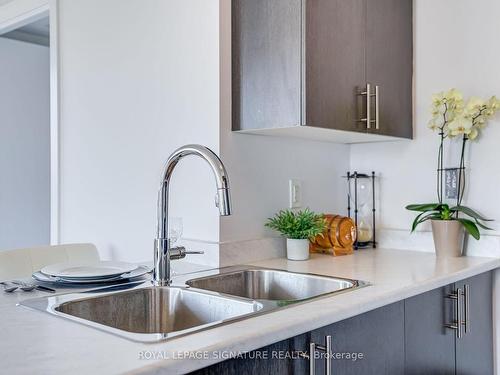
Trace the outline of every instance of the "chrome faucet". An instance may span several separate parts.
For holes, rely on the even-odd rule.
[[[217,189],[217,194],[215,198],[215,203],[219,210],[221,216],[227,216],[231,214],[231,205],[228,176],[224,166],[222,162],[215,153],[206,147],[200,145],[193,144],[183,146],[179,148],[171,154],[166,163],[158,195],[157,218],[157,236],[155,240],[153,284],[162,286],[171,284],[170,267],[170,260],[179,259],[183,258],[188,254],[200,254],[204,252],[188,251],[183,247],[171,247],[169,236],[168,208],[169,196],[169,185],[172,174],[178,162],[186,156],[193,155],[198,156],[205,160],[211,168],[215,176]]]

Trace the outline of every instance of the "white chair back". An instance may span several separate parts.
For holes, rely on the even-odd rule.
[[[19,249],[0,251],[0,281],[14,279],[31,277],[32,273],[50,264],[58,263],[66,261],[88,263],[101,260],[100,259],[96,246],[87,242],[82,244],[68,244]]]

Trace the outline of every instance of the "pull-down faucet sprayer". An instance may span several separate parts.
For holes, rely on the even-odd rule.
[[[170,260],[183,258],[188,254],[199,254],[203,252],[188,251],[183,247],[171,247],[169,237],[169,224],[168,220],[169,198],[169,185],[172,174],[179,161],[186,156],[192,155],[199,156],[207,162],[213,171],[216,180],[217,194],[215,200],[221,216],[226,216],[231,215],[231,202],[228,175],[222,162],[216,154],[205,146],[193,144],[183,146],[179,148],[171,154],[166,163],[158,196],[157,219],[157,236],[155,240],[153,284],[162,286],[171,284],[170,267]]]

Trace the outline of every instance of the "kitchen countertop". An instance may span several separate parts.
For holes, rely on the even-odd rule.
[[[125,373],[142,374],[168,373],[177,374],[192,371],[220,361],[216,358],[233,353],[249,351],[368,311],[480,273],[500,267],[500,259],[476,257],[437,259],[434,254],[418,252],[378,249],[358,251],[352,256],[337,257],[314,255],[307,261],[288,261],[284,259],[273,259],[251,263],[258,266],[370,281],[370,286],[328,297],[321,298],[237,322],[158,343],[150,344],[138,343],[58,317],[15,305],[23,299],[48,295],[43,292],[0,294],[0,336],[0,351],[2,355],[1,372],[16,374],[119,374]]]

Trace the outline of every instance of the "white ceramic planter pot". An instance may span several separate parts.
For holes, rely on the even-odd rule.
[[[462,256],[465,235],[465,231],[462,224],[455,220],[431,220],[433,236],[435,246],[436,256],[441,257],[458,257]]]
[[[309,259],[309,239],[287,239],[287,258],[290,260],[305,260]]]

